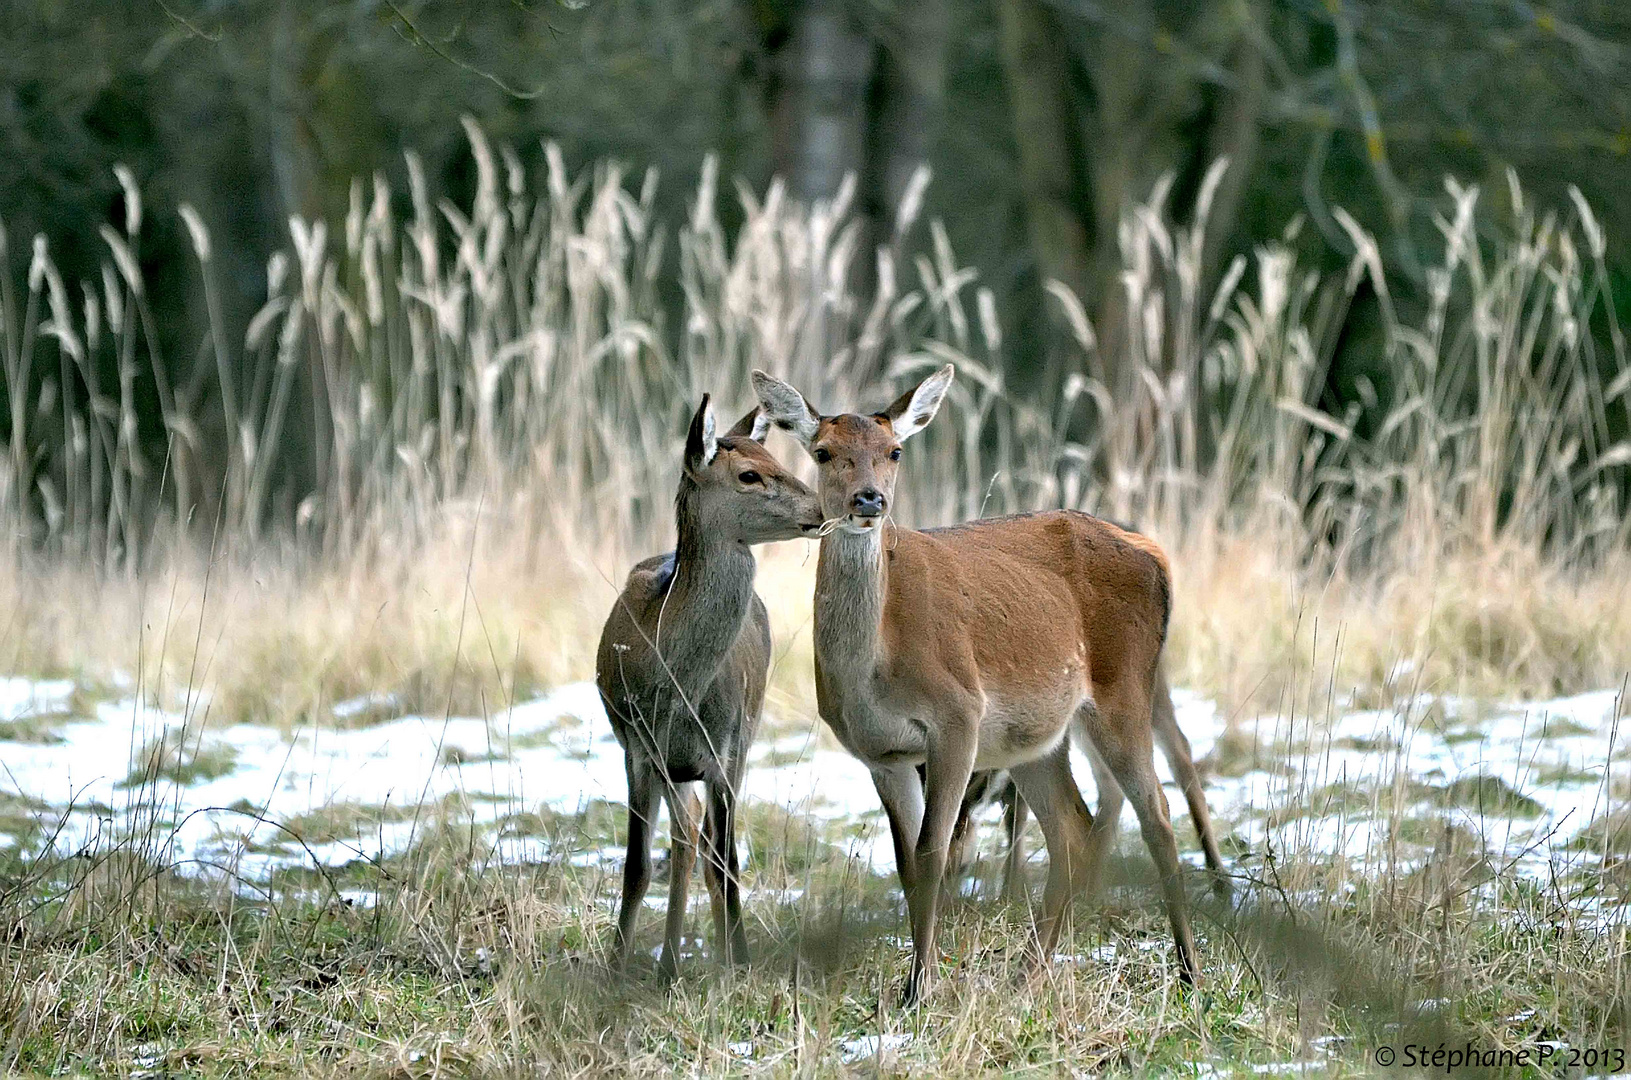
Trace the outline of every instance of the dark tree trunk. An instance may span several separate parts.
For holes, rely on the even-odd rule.
[[[902,0],[877,24],[864,24],[847,0],[763,0],[754,7],[770,58],[768,86],[775,171],[787,180],[790,195],[805,203],[834,198],[847,175],[855,175],[857,186],[854,214],[861,228],[849,285],[861,302],[846,318],[832,319],[820,335],[829,354],[847,342],[856,328],[848,323],[868,311],[876,284],[876,248],[893,243],[894,216],[916,170],[930,158],[939,130],[944,90],[948,13],[942,0]]]
[[[1054,278],[1070,288],[1092,310],[1093,300],[1091,267],[1097,229],[1088,213],[1092,199],[1083,168],[1082,121],[1071,87],[1071,60],[1057,15],[1042,0],[998,0],[1002,59],[1013,116],[1013,132],[1019,152],[1020,177],[1031,244],[1040,283]],[[1015,388],[1030,393],[1057,382],[1065,346],[1064,326],[1050,301],[1053,343],[1041,355],[1046,359],[1038,369],[1013,373]]]
[[[791,5],[778,32],[780,43],[773,53],[770,92],[774,167],[787,180],[790,195],[806,202],[833,197],[847,172],[861,174],[867,149],[868,95],[875,64],[872,44],[840,0],[809,0]]]
[[[885,32],[883,45],[877,49],[875,74],[870,95],[866,169],[862,177],[861,210],[870,223],[873,245],[890,243],[895,214],[916,170],[930,159],[942,120],[948,23],[947,6],[939,0],[904,0],[896,6],[897,19]]]

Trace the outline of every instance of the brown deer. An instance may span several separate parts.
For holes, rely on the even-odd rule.
[[[973,841],[972,815],[985,804],[1000,803],[1003,808],[1007,850],[1001,892],[1004,902],[1024,895],[1024,855],[1020,842],[1028,810],[1007,770],[975,771],[954,827],[948,855],[948,876],[970,863],[969,848]],[[1164,664],[1158,674],[1151,730],[1186,798],[1216,894],[1226,900],[1231,894],[1231,883],[1220,853],[1190,742],[1179,727]],[[1083,748],[1093,769],[1099,801],[1093,827],[1108,831],[1107,848],[1112,847],[1125,796],[1098,753],[1089,745]]]
[[[754,409],[724,436],[716,437],[712,408],[705,394],[690,424],[676,504],[676,551],[642,561],[634,568],[603,629],[597,655],[596,684],[617,738],[624,748],[628,787],[628,847],[617,933],[618,962],[627,961],[636,916],[651,879],[650,839],[660,795],[668,802],[673,840],[666,930],[659,971],[670,980],[675,974],[697,841],[698,802],[690,784],[702,780],[706,787],[705,864],[719,949],[728,962],[747,962],[748,948],[741,916],[738,855],[735,840],[735,798],[761,713],[772,642],[766,608],[753,589],[756,563],[749,545],[819,533],[822,521],[817,495],[782,467],[761,445],[767,429]]]
[[[1066,733],[1073,721],[1133,804],[1159,873],[1183,975],[1193,983],[1199,974],[1168,808],[1154,768],[1151,717],[1172,597],[1167,559],[1153,541],[1082,513],[1061,511],[991,519],[923,532],[889,522],[902,444],[933,419],[954,375],[948,364],[878,414],[821,415],[794,388],[760,371],[752,377],[765,417],[797,438],[817,462],[822,513],[839,524],[821,542],[813,608],[818,710],[845,748],[869,766],[889,823],[912,926],[914,955],[904,999],[916,1002],[933,974],[936,913],[952,833],[973,769],[1006,768],[1044,831],[1050,865],[1032,964],[1050,957],[1074,893],[1093,890],[1109,837],[1107,826],[1096,828],[1071,774]]]

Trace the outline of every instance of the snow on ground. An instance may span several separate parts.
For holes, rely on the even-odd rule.
[[[492,825],[525,812],[578,813],[599,802],[621,804],[625,792],[622,756],[591,683],[572,684],[488,719],[406,716],[356,728],[357,717],[388,715],[398,707],[391,695],[373,694],[334,707],[341,725],[283,733],[271,727],[242,724],[199,731],[180,717],[141,706],[132,698],[98,703],[91,715],[71,715],[73,682],[0,677],[0,720],[48,719],[57,741],[0,742],[0,804],[22,805],[49,821],[66,817],[54,845],[70,853],[95,837],[113,835],[143,806],[169,840],[168,857],[184,870],[226,871],[257,881],[279,866],[321,861],[332,866],[402,850],[424,831],[427,815],[411,809],[460,795],[473,822]],[[1221,767],[1207,782],[1207,799],[1220,828],[1255,846],[1270,839],[1282,850],[1303,848],[1361,859],[1387,841],[1394,820],[1427,792],[1500,781],[1488,791],[1514,798],[1481,808],[1462,793],[1445,814],[1480,837],[1493,857],[1509,857],[1520,872],[1545,873],[1584,829],[1610,809],[1605,767],[1620,749],[1619,698],[1610,690],[1550,701],[1481,705],[1452,698],[1420,698],[1386,710],[1358,710],[1327,718],[1244,717],[1229,723],[1204,696],[1178,690],[1174,704],[1198,761],[1214,756]],[[884,873],[892,869],[892,848],[866,768],[844,752],[825,748],[814,729],[756,745],[743,795],[822,822],[844,824],[850,853]],[[134,762],[162,736],[218,764],[187,783],[164,778],[126,787]],[[367,809],[371,823],[305,848],[270,824],[339,807]],[[568,859],[578,865],[617,865],[622,853],[599,842],[588,850],[554,851],[544,836],[502,833],[495,853],[502,859]],[[1158,753],[1181,845],[1194,847],[1185,803]],[[1091,771],[1077,754],[1076,777],[1091,792]],[[1337,806],[1332,791],[1370,792],[1370,803],[1349,796]],[[1125,808],[1124,834],[1137,835],[1131,808]],[[994,808],[982,818],[991,830],[1000,815]],[[222,808],[251,809],[267,822]]]
[[[47,715],[65,711],[75,685],[69,680],[33,680],[16,677],[0,677],[0,721],[10,721],[26,716]]]

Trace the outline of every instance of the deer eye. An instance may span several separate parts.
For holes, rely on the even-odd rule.
[[[813,453],[815,461],[819,464],[825,464],[831,460],[831,454],[826,448],[817,448]]]
[[[899,461],[902,456],[902,448],[898,447],[891,449],[889,456],[891,461]]]
[[[739,481],[745,484],[755,484],[762,483],[762,477],[758,472],[751,470],[746,470],[739,474]]]

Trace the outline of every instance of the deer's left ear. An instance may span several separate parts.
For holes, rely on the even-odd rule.
[[[786,383],[760,370],[754,370],[751,377],[754,391],[769,422],[786,430],[808,449],[819,430],[820,416],[809,404],[800,392]]]
[[[954,377],[954,367],[948,363],[896,400],[884,413],[890,423],[896,437],[903,441],[924,428],[934,417]]]
[[[716,456],[718,447],[715,421],[709,395],[705,393],[689,427],[685,452],[685,465],[688,470],[695,472],[706,468]]]
[[[770,427],[769,419],[760,407],[756,406],[736,423],[727,433],[728,437],[736,438],[745,437],[762,444],[764,443]]]

